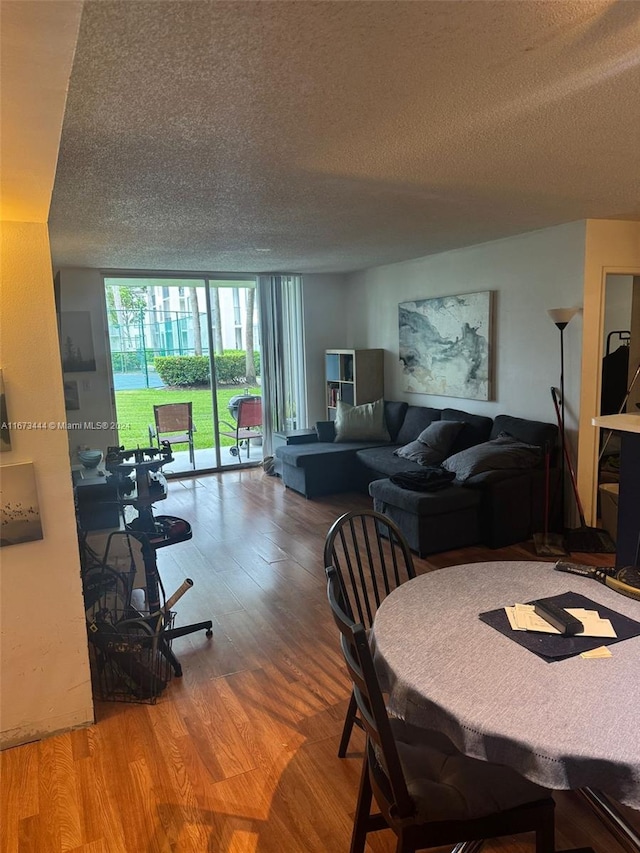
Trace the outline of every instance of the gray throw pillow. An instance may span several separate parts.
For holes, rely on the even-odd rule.
[[[368,403],[358,406],[352,406],[342,401],[338,401],[335,424],[336,433],[335,442],[360,441],[390,441],[390,436],[385,422],[384,411],[384,401],[381,399],[372,403]]]
[[[458,435],[464,426],[464,422],[450,421],[435,421],[419,434],[418,440],[441,455],[441,458],[445,458],[449,453]]]
[[[436,451],[418,440],[416,440],[395,450],[394,455],[417,463],[423,465],[436,465],[440,463],[444,457]]]
[[[442,467],[456,475],[456,480],[463,481],[477,474],[492,470],[523,469],[532,468],[536,466],[541,458],[542,453],[540,447],[523,443],[506,434],[501,434],[498,438],[476,445],[451,456],[442,462]]]
[[[394,451],[394,455],[410,460],[422,465],[437,465],[446,457],[463,425],[462,423],[453,421],[435,421],[422,431],[416,440]]]

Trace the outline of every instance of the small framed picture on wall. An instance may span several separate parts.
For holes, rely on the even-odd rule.
[[[10,430],[3,375],[3,372],[0,368],[0,452],[11,451],[11,434]]]

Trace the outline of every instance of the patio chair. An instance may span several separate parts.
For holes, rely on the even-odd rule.
[[[396,853],[414,853],[418,850],[455,844],[455,850],[479,849],[483,840],[534,831],[536,853],[554,853],[554,802],[548,791],[523,778],[511,768],[467,757],[458,751],[448,738],[435,731],[416,729],[388,715],[364,625],[355,623],[345,609],[346,605],[338,573],[332,566],[326,568],[328,581],[327,594],[334,621],[340,632],[341,649],[352,681],[354,693],[367,738],[351,841],[350,853],[364,853],[368,833],[390,828],[396,834]],[[373,798],[379,809],[378,813],[369,813]]]
[[[262,438],[262,397],[243,397],[238,400],[237,419],[235,424],[222,420],[219,425],[229,428],[219,430],[219,435],[229,437],[235,440],[235,445],[230,448],[231,455],[240,457],[240,448],[242,443],[246,443],[247,453],[247,459],[250,459],[250,448],[252,440]]]
[[[370,629],[380,603],[393,589],[416,576],[412,555],[401,531],[393,521],[383,514],[372,510],[347,512],[337,519],[327,533],[324,549],[324,567],[335,566],[348,614]],[[362,728],[362,724],[358,717],[355,697],[352,693],[344,724],[343,732],[338,751],[338,757],[345,757],[354,724]]]
[[[189,457],[191,465],[195,470],[195,452],[193,436],[196,430],[192,417],[192,402],[153,405],[155,425],[149,425],[149,439],[151,446],[155,442],[159,447],[162,440],[168,442],[172,450],[174,445],[187,444],[189,449]]]

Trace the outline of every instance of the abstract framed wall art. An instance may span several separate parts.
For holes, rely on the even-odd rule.
[[[399,356],[405,381],[405,391],[410,392],[489,401],[492,397],[492,332],[493,290],[399,303]]]
[[[3,466],[1,470],[0,487],[0,547],[8,546],[43,539],[43,533],[41,525],[33,462]]]

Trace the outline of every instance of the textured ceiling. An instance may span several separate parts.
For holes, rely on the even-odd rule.
[[[109,268],[230,271],[347,271],[416,257],[583,218],[640,218],[640,2],[532,1],[410,2],[251,2],[114,2],[85,2],[67,104],[50,218],[52,250],[56,266],[83,265]]]

